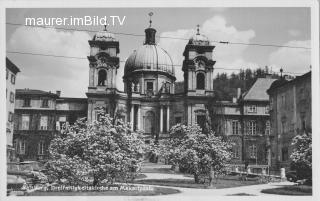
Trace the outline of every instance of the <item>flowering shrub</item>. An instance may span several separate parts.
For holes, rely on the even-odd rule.
[[[297,175],[299,179],[307,179],[308,182],[311,182],[312,178],[312,137],[311,133],[309,134],[303,133],[305,134],[295,136],[292,141],[292,145],[294,145],[294,149],[290,157],[292,161],[291,164],[291,168],[297,171]]]
[[[191,125],[187,126],[179,124],[172,127],[170,131],[170,137],[166,144],[167,149],[166,156],[171,164],[177,166],[177,165],[183,170],[194,175],[195,182],[199,184],[199,176],[209,176],[212,171],[216,173],[221,173],[226,164],[231,157],[231,144],[222,140],[222,138],[215,136],[213,132],[211,131],[206,134],[204,134],[199,126],[195,125]]]
[[[50,173],[60,180],[66,180],[71,183],[89,182],[93,185],[98,185],[102,181],[112,183],[117,179],[117,181],[128,181],[134,178],[140,169],[143,157],[145,145],[141,133],[136,133],[131,130],[129,125],[119,120],[114,121],[110,116],[105,114],[101,111],[99,115],[99,120],[89,123],[84,120],[79,120],[73,125],[66,128],[64,132],[51,141],[49,149],[50,156],[51,158],[47,164]]]

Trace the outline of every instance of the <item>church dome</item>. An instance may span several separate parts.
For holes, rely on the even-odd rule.
[[[93,37],[93,41],[116,41],[114,34],[107,31],[106,28],[105,29],[96,33]]]
[[[174,76],[174,69],[171,57],[169,55],[164,49],[157,45],[153,44],[144,44],[144,45],[140,47],[131,54],[126,61],[125,66],[125,74],[132,73],[130,72],[137,71],[159,71],[168,73]]]

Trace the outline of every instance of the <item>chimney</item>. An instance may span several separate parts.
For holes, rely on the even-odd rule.
[[[238,100],[241,96],[241,88],[237,88],[237,98]]]
[[[61,92],[60,90],[56,90],[56,93],[60,98]]]
[[[235,97],[232,98],[232,103],[237,103],[237,98]]]

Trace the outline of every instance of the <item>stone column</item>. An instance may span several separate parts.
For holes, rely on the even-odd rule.
[[[134,127],[134,105],[132,104],[131,108],[130,119],[131,125],[131,129],[135,128]]]
[[[142,74],[141,81],[140,86],[141,84],[141,89],[140,93],[142,94],[146,94],[145,91],[144,87],[145,83],[144,82],[144,78]]]
[[[116,70],[118,69],[115,68],[111,71],[113,71],[113,75],[112,80],[113,84],[112,82],[112,88],[116,88]]]
[[[170,125],[169,126],[170,121],[170,117],[169,113],[170,115],[169,104],[167,107],[167,133],[169,133]]]
[[[196,75],[195,71],[192,71],[192,89],[195,90],[196,90],[197,86],[196,85]]]
[[[94,69],[93,72],[93,86],[97,86],[98,84],[98,78],[97,73],[97,69]]]
[[[163,131],[163,106],[160,106],[160,133],[164,132]]]
[[[192,90],[193,88],[193,76],[192,71],[189,70],[188,73],[188,90]]]
[[[141,113],[140,115],[141,111],[141,105],[139,105],[138,108],[137,114],[138,112],[137,117],[137,129],[140,130],[141,128]]]

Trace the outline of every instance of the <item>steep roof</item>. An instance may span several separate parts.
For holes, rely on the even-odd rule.
[[[243,97],[243,100],[246,101],[267,101],[269,100],[269,96],[267,93],[267,91],[270,87],[273,82],[277,80],[276,79],[266,78],[258,78],[251,88],[249,90]]]
[[[20,72],[20,70],[12,61],[7,58],[9,57],[6,57],[6,66],[9,70],[15,74],[18,74],[16,73]]]

